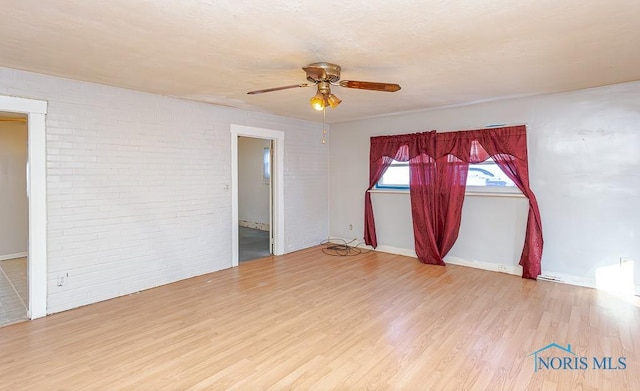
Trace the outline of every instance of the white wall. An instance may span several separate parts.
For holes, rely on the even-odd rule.
[[[640,145],[640,82],[572,92],[499,101],[453,108],[419,112],[332,125],[330,147],[330,235],[338,237],[354,238],[363,236],[364,191],[367,187],[369,142],[370,136],[409,133],[434,129],[444,131],[481,128],[491,124],[527,124],[531,187],[537,196],[541,212],[545,244],[542,262],[543,274],[559,276],[564,280],[594,285],[596,271],[605,266],[617,264],[621,255],[640,262],[640,155],[637,150]],[[467,197],[463,211],[463,221],[459,239],[447,258],[502,265],[515,268],[521,252],[527,205],[522,200],[481,197]],[[408,195],[373,194],[379,245],[413,252],[413,244]],[[640,285],[640,265],[635,266],[635,284]],[[349,231],[349,224],[353,224],[355,230]]]
[[[52,313],[118,296],[231,266],[231,145],[230,124],[236,124],[285,131],[285,251],[290,252],[316,244],[327,236],[327,147],[321,143],[321,124],[200,103],[8,69],[0,67],[0,94],[48,101],[47,129],[48,247],[48,312]],[[61,287],[56,284],[57,276],[68,274],[67,284]]]
[[[521,253],[524,240],[528,206],[528,201],[524,197],[516,198],[473,196],[467,196],[463,208],[463,220],[457,241],[446,258],[449,262],[469,264],[475,264],[480,267],[492,267],[486,264],[504,265],[508,265],[514,273],[521,274],[521,270],[517,266]],[[415,256],[414,245],[414,237],[411,225],[410,199],[408,194],[388,193],[375,193],[372,197],[375,216],[379,250]],[[349,239],[360,238],[352,234]]]
[[[27,253],[28,243],[28,200],[26,194],[27,133],[27,124],[23,122],[0,122],[0,260],[23,256]]]
[[[270,186],[269,181],[264,181],[263,168],[263,160],[264,148],[270,148],[270,140],[247,137],[239,137],[238,142],[238,214],[239,220],[255,223],[260,226],[269,225],[270,209],[269,203],[270,197]]]

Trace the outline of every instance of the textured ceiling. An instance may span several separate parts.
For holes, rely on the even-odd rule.
[[[42,73],[297,118],[319,121],[322,114],[311,109],[308,101],[315,92],[313,88],[299,88],[258,95],[246,95],[247,91],[306,82],[302,66],[324,60],[342,65],[342,79],[399,83],[403,89],[392,94],[335,87],[332,91],[344,101],[339,107],[327,111],[327,122],[339,122],[374,116],[518,96],[557,92],[631,81],[640,79],[640,1],[634,0],[449,0],[401,0],[319,1],[112,0],[107,2],[80,0],[2,0],[0,19],[0,66]]]

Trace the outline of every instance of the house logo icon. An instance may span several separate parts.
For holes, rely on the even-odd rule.
[[[573,351],[570,343],[565,347],[554,342],[535,351],[527,356],[533,356],[534,362],[534,373],[543,370],[623,370],[627,368],[626,356],[582,356]]]
[[[571,345],[568,343],[566,348],[554,342],[552,342],[544,347],[537,350],[529,355],[534,357],[534,372],[537,372],[539,367],[540,367],[539,363],[546,363],[544,362],[550,363],[554,358],[559,359],[560,363],[564,363],[568,361],[565,359],[568,353],[569,354],[577,357],[576,353],[571,350]],[[546,361],[542,360],[542,353],[548,350],[555,348],[559,349],[565,357],[554,356],[549,360]],[[549,368],[549,365],[543,365],[543,367]],[[570,356],[570,361],[573,361]]]

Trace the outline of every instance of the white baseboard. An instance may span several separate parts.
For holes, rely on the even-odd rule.
[[[28,257],[28,252],[20,252],[22,253],[8,254],[4,255],[0,255],[0,261],[8,260],[18,258]]]
[[[371,246],[365,245],[363,239],[355,238],[345,239],[347,238],[330,236],[327,239],[327,240],[335,243],[342,244],[346,243],[352,246],[358,246],[359,248],[366,249],[374,250]]]
[[[445,263],[475,268],[485,270],[506,273],[520,276],[522,273],[522,268],[518,265],[510,265],[496,264],[487,262],[475,261],[471,261],[456,257],[447,256],[445,259]],[[381,245],[376,248],[376,251],[378,251],[417,258],[417,255],[413,249],[406,249],[383,245]]]
[[[518,276],[522,276],[522,267],[519,265],[508,265],[477,261],[471,261],[455,257],[448,256],[444,259],[447,264],[451,264],[491,271],[504,273]],[[537,278],[540,280],[556,282],[571,285],[597,289],[597,285],[595,279],[591,279],[567,274],[551,272],[545,272]],[[377,251],[417,258],[415,250],[393,247],[392,246],[380,245],[375,250]],[[640,285],[634,285],[634,294],[640,297]]]
[[[595,279],[580,277],[575,276],[562,273],[548,272],[543,274],[538,277],[539,281],[540,280],[556,282],[571,285],[585,287],[589,288],[598,289],[597,283]],[[633,288],[635,296],[640,296],[640,285],[634,285]]]
[[[538,279],[548,281],[556,282],[585,287],[592,288],[596,288],[596,283],[594,279],[592,279],[570,275],[562,273],[549,272],[545,272],[539,276]]]
[[[444,259],[447,264],[453,264],[468,267],[497,272],[520,276],[522,275],[522,267],[519,265],[513,265],[497,264],[488,262],[476,261],[470,261],[460,258],[448,256]]]
[[[374,250],[377,251],[410,257],[417,258],[417,255],[414,250],[408,249],[399,248],[390,246],[382,245],[380,245]]]

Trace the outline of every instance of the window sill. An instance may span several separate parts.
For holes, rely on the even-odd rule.
[[[467,191],[466,193],[465,191],[465,196],[470,196],[493,197],[499,197],[520,198],[527,198],[520,192],[501,192],[479,191]]]
[[[368,190],[368,192],[373,193],[377,193],[396,194],[409,194],[409,190],[407,188],[406,190],[402,189],[379,189],[373,188],[375,189]]]
[[[522,193],[518,192],[503,192],[475,190],[465,191],[465,196],[497,197],[523,198],[526,198]],[[397,189],[372,189],[368,191],[371,193],[394,194],[409,194],[409,190]]]

